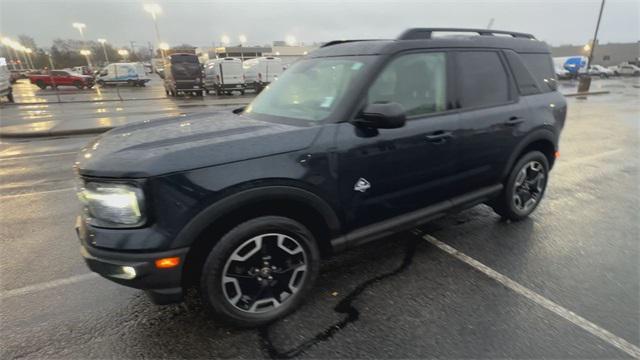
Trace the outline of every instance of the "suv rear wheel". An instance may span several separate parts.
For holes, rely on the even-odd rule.
[[[259,326],[273,321],[291,312],[298,307],[313,285],[319,269],[319,251],[312,233],[304,226],[298,222],[288,218],[275,216],[265,216],[246,221],[228,232],[212,250],[203,267],[200,284],[201,294],[205,303],[209,305],[216,317],[236,326]]]
[[[513,168],[508,178],[503,191],[498,198],[494,199],[490,204],[496,213],[507,219],[515,221],[521,220],[527,217],[535,210],[542,199],[547,185],[549,169],[548,161],[545,155],[538,151],[533,151],[522,156]]]

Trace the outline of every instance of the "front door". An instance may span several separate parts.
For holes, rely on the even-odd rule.
[[[455,140],[453,136],[458,126],[458,113],[448,110],[447,56],[445,52],[406,53],[393,59],[379,75],[368,91],[367,103],[396,102],[403,106],[407,115],[407,122],[404,127],[395,129],[372,129],[358,127],[350,123],[338,123],[337,140],[339,187],[340,197],[344,203],[347,224],[350,229],[356,228],[409,212],[446,199],[450,196],[449,183],[455,175]]]

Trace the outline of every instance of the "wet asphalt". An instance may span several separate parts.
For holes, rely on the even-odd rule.
[[[291,316],[262,329],[236,329],[223,326],[209,318],[193,292],[183,305],[155,306],[142,293],[87,274],[72,227],[77,209],[71,168],[76,152],[91,137],[74,137],[19,141],[2,140],[0,148],[0,354],[3,359],[38,358],[452,358],[631,358],[626,352],[507,287],[422,239],[426,233],[636,347],[640,347],[640,166],[639,90],[632,83],[610,81],[611,94],[581,99],[569,98],[569,115],[561,143],[561,156],[552,172],[545,199],[530,219],[516,223],[504,222],[484,205],[440,218],[417,229],[374,242],[327,260],[308,301]],[[123,108],[123,116],[134,109]]]

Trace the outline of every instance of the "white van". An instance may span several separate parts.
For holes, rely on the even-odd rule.
[[[5,58],[0,57],[0,98],[6,96],[9,102],[14,102],[12,91],[11,80],[11,73],[8,68],[7,63]]]
[[[205,65],[204,74],[204,86],[207,92],[215,91],[217,95],[230,94],[234,91],[237,91],[244,95],[246,86],[243,72],[243,68],[241,59],[228,57],[208,61]]]
[[[150,79],[147,75],[143,64],[138,62],[136,63],[113,63],[108,65],[101,70],[96,77],[96,83],[102,86],[106,85],[127,84],[134,86],[144,86]]]
[[[258,92],[262,91],[268,84],[277,79],[282,72],[282,62],[280,58],[274,57],[261,57],[244,61],[243,65],[245,77],[246,87],[251,88]]]

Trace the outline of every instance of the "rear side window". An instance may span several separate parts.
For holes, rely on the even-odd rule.
[[[519,55],[513,51],[507,50],[505,53],[518,87],[519,93],[522,95],[526,95],[537,94],[541,92],[541,90],[533,76],[522,61]]]
[[[497,105],[505,103],[510,100],[509,91],[509,79],[503,65],[497,52],[485,51],[471,51],[467,52],[457,52],[456,71],[459,87],[458,95],[461,107],[466,108],[481,107]]]
[[[521,53],[520,56],[530,72],[534,77],[538,85],[542,92],[550,92],[556,90],[557,86],[553,64],[549,54],[527,53]]]

